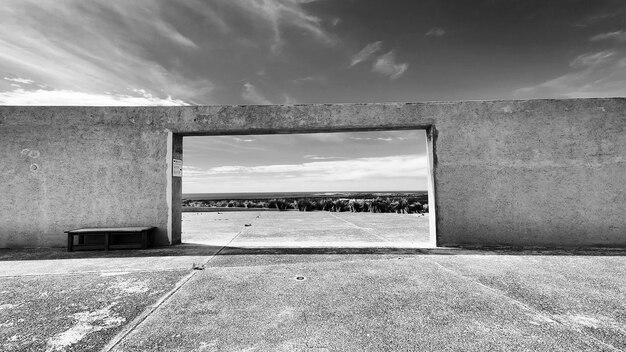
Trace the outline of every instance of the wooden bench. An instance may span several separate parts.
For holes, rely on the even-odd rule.
[[[103,249],[108,251],[110,249],[118,249],[135,248],[146,249],[150,241],[150,233],[157,227],[122,227],[118,228],[84,228],[66,231],[64,232],[68,234],[68,246],[67,250],[70,252],[76,249]],[[130,235],[140,235],[140,242],[122,243],[115,243],[115,241],[111,241],[113,237],[127,236]],[[85,243],[85,236],[104,236],[104,245],[96,243]],[[78,243],[76,245],[74,240],[77,235],[78,239]]]

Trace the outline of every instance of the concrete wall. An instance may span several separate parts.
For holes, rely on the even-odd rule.
[[[63,231],[76,227],[97,226],[153,225],[159,226],[158,239],[161,244],[180,242],[180,179],[171,175],[171,158],[181,158],[182,135],[203,135],[314,132],[411,128],[428,128],[432,138],[438,245],[484,244],[571,246],[626,246],[626,99],[581,99],[518,101],[385,104],[260,106],[160,107],[121,108],[105,107],[0,107],[0,247],[41,246],[64,246]]]

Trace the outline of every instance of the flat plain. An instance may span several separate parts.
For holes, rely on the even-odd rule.
[[[229,239],[236,230],[237,235],[226,247],[255,248],[274,248],[278,249],[291,248],[403,248],[412,248],[429,247],[429,214],[363,213],[316,211],[308,212],[289,211],[273,212],[229,212],[183,213],[183,242],[213,245],[222,245],[224,236]]]

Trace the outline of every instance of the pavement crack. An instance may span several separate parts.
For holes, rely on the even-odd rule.
[[[196,275],[202,271],[192,269],[190,273],[185,276],[175,284],[174,288],[165,294],[154,304],[148,307],[130,323],[126,326],[101,349],[101,352],[108,352],[112,350],[125,338],[131,333],[168,300],[185,285]],[[242,228],[229,242],[224,245],[215,253],[209,256],[203,263],[198,264],[207,268],[210,261],[217,256],[237,238],[244,232],[246,226],[242,226]]]
[[[576,333],[584,340],[588,342],[594,342],[607,348],[612,351],[621,352],[625,351],[616,347],[609,343],[603,341],[581,330],[576,329],[565,323],[559,318],[548,314],[513,297],[512,297],[505,292],[497,288],[486,285],[485,284],[466,275],[464,275],[450,268],[449,268],[430,258],[425,257],[425,259],[436,265],[438,267],[447,272],[448,272],[457,277],[475,284],[498,296],[505,298],[512,303],[523,309],[531,312],[544,319],[547,319],[553,321],[569,331]]]

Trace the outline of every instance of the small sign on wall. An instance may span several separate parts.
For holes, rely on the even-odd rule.
[[[172,176],[177,177],[182,177],[182,173],[183,161],[179,159],[173,159],[173,164],[172,162],[173,168]]]

